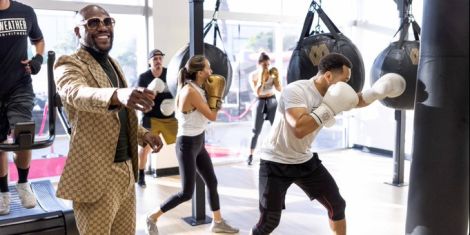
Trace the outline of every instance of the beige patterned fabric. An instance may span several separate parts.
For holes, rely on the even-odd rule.
[[[107,182],[107,188],[102,196],[98,201],[91,203],[87,203],[73,202],[74,213],[79,231],[81,235],[104,235],[108,234],[125,235],[134,235],[136,226],[136,209],[134,177],[132,173],[132,169],[131,160],[112,164],[110,174],[113,175],[110,182]]]
[[[106,74],[97,61],[85,49],[80,49],[75,53],[69,56],[61,56],[55,66],[55,80],[60,97],[72,128],[68,157],[58,185],[57,196],[77,202],[94,202],[101,198],[112,180],[111,168],[113,164],[120,127],[117,109],[110,109],[111,98],[116,88],[113,88]],[[130,151],[131,155],[134,179],[137,179],[138,156],[137,149],[138,142],[142,146],[142,137],[148,131],[139,126],[135,110],[128,109]],[[116,61],[110,59],[123,83],[127,86],[123,73]]]

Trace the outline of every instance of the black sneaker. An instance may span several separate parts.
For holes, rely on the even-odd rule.
[[[252,165],[253,157],[252,155],[249,155],[247,160],[247,164],[250,165]]]
[[[140,177],[138,181],[138,185],[143,188],[146,188],[146,184],[145,179],[144,177]]]

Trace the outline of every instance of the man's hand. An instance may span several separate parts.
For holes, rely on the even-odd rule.
[[[42,55],[38,54],[37,54],[29,60],[24,60],[20,62],[24,65],[25,65],[25,69],[27,74],[31,74],[36,75],[40,71],[42,63],[43,63],[43,59]]]
[[[162,141],[160,137],[152,134],[149,132],[147,132],[143,137],[143,142],[145,145],[149,144],[153,151],[151,152],[155,153],[159,152],[163,146],[163,145]]]
[[[116,90],[112,97],[111,104],[114,105],[122,105],[128,108],[135,109],[144,112],[144,113],[150,111],[154,105],[153,101],[155,97],[154,93],[150,90],[142,87],[136,88],[121,88]]]

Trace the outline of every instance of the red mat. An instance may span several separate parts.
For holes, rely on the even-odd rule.
[[[55,158],[37,159],[33,159],[31,162],[28,179],[32,179],[50,177],[60,176],[63,170],[66,161],[66,157],[53,157]],[[210,157],[216,158],[220,158],[232,156],[237,156],[240,154],[240,150],[230,148],[207,145],[206,144],[206,148],[210,155]],[[16,181],[18,178],[17,170],[15,165],[12,161],[9,164],[9,175],[10,181]]]
[[[34,159],[31,161],[28,179],[32,179],[48,177],[52,177],[61,175],[64,165],[65,165],[66,157],[56,157],[58,158],[38,159]],[[13,162],[9,162],[9,175],[10,181],[17,181],[18,177],[16,166]]]
[[[217,158],[227,157],[232,156],[236,156],[240,155],[240,150],[231,148],[223,147],[208,145],[206,144],[205,146],[210,156],[210,157]]]

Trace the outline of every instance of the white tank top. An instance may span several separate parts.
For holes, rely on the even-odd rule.
[[[264,87],[262,88],[260,92],[260,96],[265,96],[267,95],[274,94],[274,78],[271,74],[268,79],[265,83]],[[262,78],[261,73],[262,73],[262,69],[258,69],[255,73],[254,76],[257,76],[258,79],[258,83],[260,83]]]
[[[201,134],[204,132],[209,121],[203,114],[196,110],[194,110],[188,113],[183,113],[177,109],[175,112],[175,116],[178,121],[178,129],[177,136],[196,136]],[[197,90],[202,97],[205,102],[207,102],[204,90],[197,85],[193,84],[193,82],[189,82],[188,85],[190,85]]]

